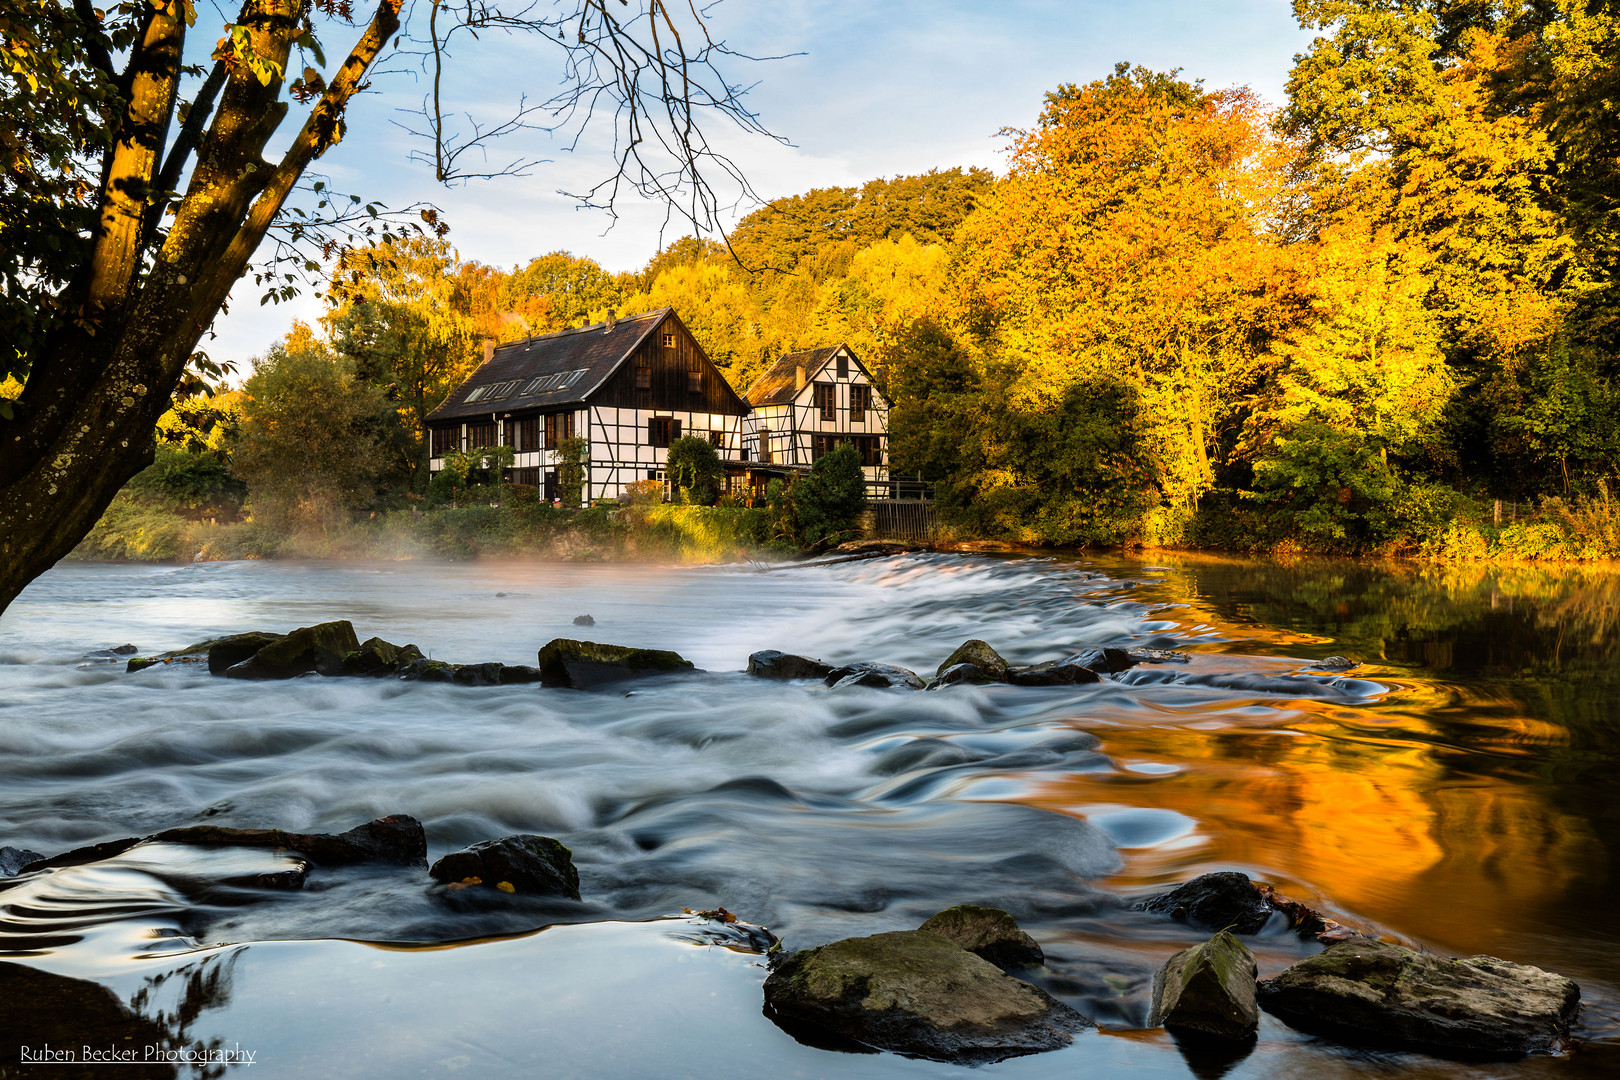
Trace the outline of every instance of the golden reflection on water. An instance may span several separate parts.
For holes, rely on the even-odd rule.
[[[1073,720],[1099,737],[1117,770],[1035,780],[1028,797],[1035,805],[1082,816],[1099,808],[1137,807],[1175,811],[1197,823],[1196,840],[1124,849],[1125,868],[1107,887],[1147,893],[1211,869],[1239,868],[1278,885],[1345,921],[1457,954],[1485,952],[1546,964],[1529,944],[1548,924],[1569,925],[1582,917],[1564,910],[1592,906],[1590,881],[1605,868],[1607,853],[1589,821],[1559,805],[1556,786],[1539,775],[1549,756],[1571,739],[1566,725],[1527,713],[1511,694],[1423,677],[1425,671],[1379,666],[1375,662],[1354,673],[1391,687],[1387,695],[1361,706],[1311,700],[1228,700],[1148,714],[1098,714]],[[1288,655],[1307,642],[1328,645],[1335,640],[1290,627],[1274,632],[1240,614],[1236,619],[1197,602],[1196,583],[1178,576],[1170,585],[1187,608],[1173,613],[1184,625],[1203,623],[1251,653]],[[1620,609],[1611,581],[1593,597],[1554,593],[1534,574],[1525,577],[1548,608],[1536,611],[1557,642],[1611,634]],[[1445,571],[1424,583],[1442,592],[1481,587],[1479,576]],[[1432,658],[1443,669],[1451,658]]]

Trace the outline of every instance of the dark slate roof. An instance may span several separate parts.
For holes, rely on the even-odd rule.
[[[616,321],[613,331],[607,333],[603,323],[498,345],[492,358],[484,363],[426,418],[428,422],[454,420],[534,409],[549,410],[585,403],[671,311],[667,308]],[[487,396],[489,387],[507,389],[497,397]],[[539,379],[547,382],[525,393]],[[566,378],[572,371],[581,373],[572,380]]]
[[[754,407],[785,404],[791,402],[798,392],[796,370],[801,366],[806,368],[807,378],[812,380],[821,367],[843,346],[834,345],[785,354],[749,388],[745,396],[749,404]]]

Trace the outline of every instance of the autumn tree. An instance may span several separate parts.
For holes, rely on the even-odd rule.
[[[973,432],[957,487],[1020,509],[1014,515],[1062,523],[1053,535],[1073,540],[1172,532],[1214,480],[1212,454],[1252,378],[1254,332],[1263,318],[1276,249],[1265,233],[1281,174],[1262,108],[1248,90],[1211,92],[1175,76],[1120,65],[1111,77],[1083,86],[1064,86],[1049,95],[1036,128],[1015,133],[1011,172],[958,232],[961,321],[983,354],[984,431]]]
[[[319,267],[318,259],[373,229],[377,208],[336,196],[322,181],[304,179],[310,166],[343,138],[346,108],[386,49],[425,57],[430,90],[417,130],[425,138],[421,158],[447,183],[481,172],[491,137],[542,122],[573,130],[599,112],[637,136],[621,140],[609,178],[578,196],[588,205],[606,206],[631,189],[664,200],[700,229],[712,224],[723,198],[712,184],[719,178],[746,183],[707,135],[706,115],[763,131],[720,69],[730,54],[698,8],[644,0],[634,7],[587,0],[547,10],[497,4],[427,4],[415,26],[401,26],[401,0],[381,0],[355,23],[349,0],[245,0],[201,69],[187,64],[187,36],[196,15],[190,0],[138,0],[104,10],[74,0],[4,0],[0,188],[0,365],[23,383],[19,397],[0,400],[0,609],[86,534],[123,483],[152,460],[152,432],[201,339],[269,235],[276,237],[274,274],[261,265],[259,284],[286,296],[283,272]],[[461,45],[506,34],[555,50],[566,76],[561,87],[499,124],[456,129],[457,104],[440,95],[442,67]],[[301,124],[284,152],[265,158],[274,133],[295,109]],[[337,33],[353,42],[328,65],[320,38]],[[426,227],[443,228],[428,210]]]
[[[391,408],[382,390],[357,375],[352,360],[333,351],[303,324],[295,324],[294,331],[259,359],[245,385],[242,428],[232,454],[233,471],[247,483],[252,516],[272,529],[289,532],[315,528],[325,531],[374,498],[388,464],[385,442]]]

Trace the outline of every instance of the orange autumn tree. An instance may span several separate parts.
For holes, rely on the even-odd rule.
[[[978,526],[1062,543],[1172,537],[1215,481],[1214,460],[1236,427],[1236,410],[1253,378],[1257,337],[1264,337],[1269,283],[1277,271],[1278,247],[1266,234],[1283,192],[1281,152],[1258,100],[1247,88],[1213,92],[1177,77],[1119,64],[1112,77],[1051,92],[1035,129],[1014,132],[1010,174],[958,233],[960,320],[981,390],[947,486],[949,498]]]

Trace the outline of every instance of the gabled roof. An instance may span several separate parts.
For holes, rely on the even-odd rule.
[[[825,365],[840,351],[845,352],[873,386],[875,391],[887,399],[876,379],[847,344],[842,343],[784,354],[748,390],[744,396],[752,408],[789,404],[802,389],[797,382],[797,368],[805,368],[807,382],[812,381]]]
[[[672,311],[666,308],[616,321],[610,333],[603,323],[497,345],[493,355],[426,417],[427,421],[455,420],[530,409],[551,409],[583,404],[641,344]]]
[[[805,367],[807,379],[813,379],[815,375],[843,346],[841,344],[785,354],[749,388],[744,396],[752,407],[786,404],[791,402],[801,388],[797,383],[797,368]]]

